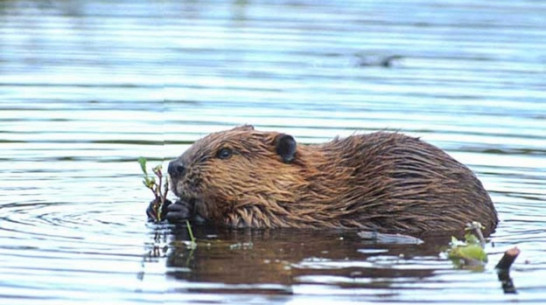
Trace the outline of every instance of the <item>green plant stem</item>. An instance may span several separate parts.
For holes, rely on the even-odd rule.
[[[192,231],[190,224],[190,223],[187,219],[186,222],[187,230],[190,236],[191,243],[194,244],[195,244],[195,238]]]

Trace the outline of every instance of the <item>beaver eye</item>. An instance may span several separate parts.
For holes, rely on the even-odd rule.
[[[226,159],[232,156],[232,150],[228,148],[221,148],[217,153],[217,157],[220,159]]]

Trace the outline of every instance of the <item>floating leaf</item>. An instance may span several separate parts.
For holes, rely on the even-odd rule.
[[[478,222],[467,223],[466,230],[467,232],[464,237],[464,241],[459,240],[455,237],[452,236],[451,240],[450,247],[446,252],[447,256],[451,259],[456,267],[483,268],[485,262],[487,262],[487,255],[484,250],[485,242],[482,232],[481,233],[482,225]]]
[[[458,246],[451,248],[448,252],[448,257],[451,259],[462,259],[466,261],[472,261],[487,262],[487,255],[482,247],[478,244],[468,244],[463,246]]]
[[[484,250],[480,242],[479,238],[472,234],[468,232],[465,236],[465,241],[458,240],[457,238],[452,236],[450,245],[452,246],[446,251],[448,256],[453,262],[456,267],[469,267],[473,269],[477,267],[482,267],[487,261],[487,255]]]

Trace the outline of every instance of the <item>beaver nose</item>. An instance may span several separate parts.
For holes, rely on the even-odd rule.
[[[168,168],[168,174],[174,177],[178,177],[183,175],[186,169],[184,166],[184,164],[180,161],[175,160],[170,162]]]

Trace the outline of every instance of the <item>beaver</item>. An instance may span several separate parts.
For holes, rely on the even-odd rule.
[[[338,137],[327,143],[315,145],[298,145],[293,137],[285,133],[255,130],[250,124],[228,130],[213,133],[197,141],[178,158],[169,163],[168,170],[171,181],[171,190],[180,199],[166,208],[166,218],[173,223],[188,219],[200,219],[216,225],[237,228],[353,228],[390,233],[417,234],[427,232],[460,231],[471,221],[480,221],[488,233],[494,229],[498,221],[496,210],[487,192],[473,172],[440,149],[419,139],[396,132],[376,132],[368,134],[356,134],[343,138]]]

